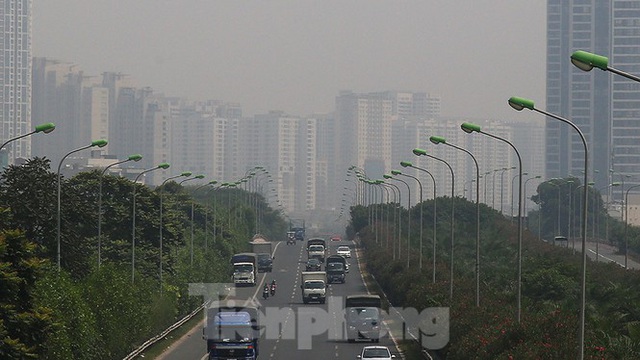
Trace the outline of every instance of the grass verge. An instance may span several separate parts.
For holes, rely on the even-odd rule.
[[[199,322],[203,319],[201,311],[199,313],[175,330],[170,333],[163,339],[157,342],[146,349],[141,355],[136,358],[140,359],[155,359],[159,357],[165,350],[177,341],[199,324]]]

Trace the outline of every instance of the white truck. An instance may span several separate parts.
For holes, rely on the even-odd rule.
[[[327,250],[326,249],[326,240],[319,238],[312,238],[307,241],[307,248],[308,258],[316,257],[320,259],[321,262],[324,262],[326,255]]]
[[[244,285],[255,286],[256,282],[257,274],[257,255],[254,253],[239,253],[232,256],[233,272],[233,280],[236,286]]]
[[[306,304],[312,301],[317,301],[320,303],[324,304],[326,300],[326,272],[322,271],[313,271],[309,272],[301,272],[301,283],[302,295],[303,303]]]

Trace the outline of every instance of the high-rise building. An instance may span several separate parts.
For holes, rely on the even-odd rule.
[[[31,114],[31,107],[32,65],[31,60],[32,46],[31,41],[32,25],[31,0],[3,0],[0,7],[0,19],[2,23],[0,34],[0,41],[3,45],[0,49],[0,68],[0,87],[1,91],[0,104],[0,141],[4,142],[32,131]],[[12,163],[17,158],[27,158],[31,156],[31,140],[29,136],[19,140],[13,141],[1,155],[4,163]]]
[[[245,146],[245,151],[252,155],[247,167],[262,166],[268,170],[273,178],[275,191],[281,204],[288,213],[302,213],[316,208],[316,184],[317,120],[313,118],[304,118],[288,115],[280,111],[272,111],[266,114],[257,114],[252,121],[251,132],[255,134],[252,141]]]
[[[640,74],[640,0],[614,0],[610,1],[588,0],[547,0],[547,71],[546,86],[547,90],[546,107],[548,111],[567,118],[579,127],[587,140],[589,152],[589,177],[594,180],[597,186],[604,186],[618,179],[616,173],[633,176],[632,182],[640,183],[640,145],[637,141],[640,131],[640,84],[602,71],[583,72],[570,63],[570,56],[574,51],[583,50],[607,56],[617,69]],[[559,121],[548,119],[546,123],[546,172],[548,177],[565,177],[571,174],[580,178],[583,167],[583,146],[579,137],[574,130]]]

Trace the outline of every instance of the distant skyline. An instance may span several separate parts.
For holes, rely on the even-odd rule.
[[[545,89],[546,1],[512,0],[504,3],[490,0],[438,1],[382,1],[376,0],[328,1],[219,1],[197,0],[176,1],[156,0],[33,0],[33,55],[77,64],[90,75],[113,71],[129,74],[142,86],[151,86],[156,93],[193,99],[216,99],[241,103],[245,116],[279,109],[294,115],[332,112],[335,107],[335,98],[341,90],[368,92],[389,90],[422,91],[442,97],[442,115],[478,118],[531,118],[527,115],[516,115],[505,103],[510,96],[524,96],[544,105]]]

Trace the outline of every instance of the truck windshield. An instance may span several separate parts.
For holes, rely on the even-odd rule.
[[[253,328],[252,330],[251,325],[216,325],[214,334],[213,334],[213,339],[231,341],[248,341],[251,339]]]
[[[321,245],[311,245],[308,250],[311,251],[324,251],[324,247]]]
[[[239,265],[234,265],[234,273],[244,273],[253,271],[253,266],[250,264],[237,264]]]
[[[342,263],[332,262],[334,263],[328,263],[327,266],[327,271],[343,271],[344,269],[344,267]]]
[[[347,315],[350,320],[366,321],[377,320],[379,319],[379,310],[376,308],[365,307],[367,308],[349,308]]]
[[[310,281],[305,283],[305,288],[308,289],[323,289],[324,287],[324,283],[320,281]]]

